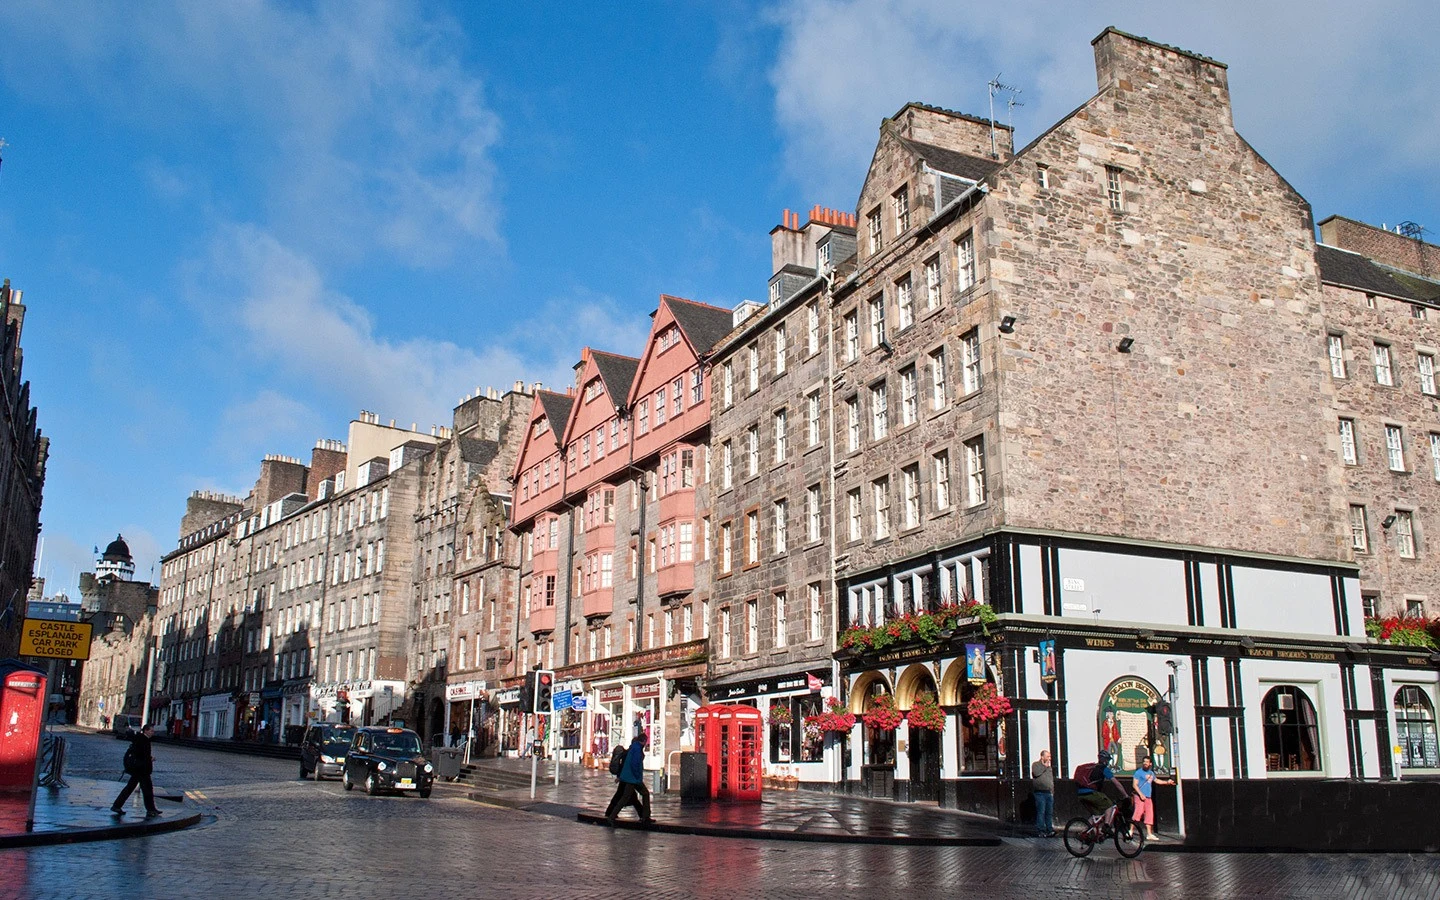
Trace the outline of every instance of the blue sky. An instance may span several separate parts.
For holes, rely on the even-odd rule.
[[[986,5],[927,0],[626,4],[617,13],[584,4],[157,2],[128,5],[10,0],[0,7],[0,136],[8,141],[0,174],[0,273],[27,294],[26,371],[52,451],[44,504],[45,575],[65,587],[118,530],[131,540],[142,575],[174,542],[186,495],[197,487],[244,494],[266,451],[307,457],[317,437],[339,437],[360,408],[421,427],[448,422],[449,409],[472,388],[522,380],[564,385],[582,344],[636,354],[661,291],[725,305],[765,296],[770,231],[784,208],[853,207],[881,119],[910,99],[985,114],[987,80],[997,73],[1024,90],[1014,120],[1020,145],[1094,93],[1092,38],[1109,24],[1228,62],[1237,127],[1312,203],[1319,219],[1336,212],[1375,223],[1419,222],[1440,231],[1435,162],[1440,141],[1440,70],[1434,63],[1440,16],[1434,3],[1094,3],[1075,13],[1035,0]]]

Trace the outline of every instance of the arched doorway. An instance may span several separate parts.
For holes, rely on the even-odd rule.
[[[1280,685],[1272,688],[1263,698],[1262,709],[1267,771],[1312,772],[1324,771],[1315,708],[1305,691],[1293,685]]]
[[[1402,748],[1400,763],[1403,768],[1440,768],[1440,749],[1437,745],[1437,735],[1434,711],[1425,690],[1418,685],[1402,685],[1395,695],[1394,702],[1397,731],[1396,736],[1397,745]]]
[[[941,791],[941,731],[910,726],[908,730],[907,753],[909,760],[910,796],[911,801],[939,801]],[[938,689],[933,675],[927,667],[917,664],[909,667],[898,680],[896,694],[897,708],[907,712],[924,696],[934,701],[938,696]]]
[[[895,732],[862,725],[860,754],[862,783],[867,796],[888,798],[892,797],[896,758]],[[867,672],[858,677],[851,689],[850,698],[850,710],[858,716],[863,716],[870,708],[876,697],[891,694],[889,682],[877,672]]]

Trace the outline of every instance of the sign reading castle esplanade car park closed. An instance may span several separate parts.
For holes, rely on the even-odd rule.
[[[26,618],[24,622],[20,650],[20,656],[81,660],[88,660],[92,627],[90,623]]]

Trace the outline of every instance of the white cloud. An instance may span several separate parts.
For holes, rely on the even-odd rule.
[[[355,259],[377,245],[408,264],[445,264],[460,248],[479,242],[499,245],[491,148],[499,137],[499,122],[485,104],[482,82],[462,66],[463,38],[454,24],[440,17],[423,18],[411,4],[381,1],[308,4],[255,0],[213,3],[167,2],[127,5],[12,0],[0,6],[0,32],[7,36],[0,71],[12,87],[61,103],[87,96],[121,126],[173,132],[177,156],[194,154],[194,139],[227,142],[232,151],[214,160],[222,181],[250,172],[265,186],[265,201],[279,231],[316,249]],[[180,186],[157,175],[152,164],[150,181],[162,191]]]
[[[1263,4],[1233,0],[1203,4],[1115,2],[1065,6],[1033,0],[959,6],[948,0],[820,0],[784,0],[770,12],[782,35],[771,76],[787,171],[821,203],[849,204],[858,193],[880,121],[911,99],[987,115],[986,82],[998,72],[1024,90],[1016,116],[1017,144],[1023,144],[1095,92],[1091,39],[1108,24],[1229,63],[1237,128],[1304,191],[1343,190],[1359,171],[1428,184],[1440,130],[1440,70],[1433,65],[1433,39],[1440,30],[1440,6],[1420,0],[1392,0],[1360,5],[1333,0]]]

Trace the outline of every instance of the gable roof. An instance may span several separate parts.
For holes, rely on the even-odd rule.
[[[727,309],[663,294],[661,302],[667,305],[698,358],[702,358],[732,329],[732,312]]]
[[[628,396],[641,359],[621,355],[591,350],[591,355],[606,390],[617,410],[623,407]]]
[[[999,161],[973,156],[949,149],[908,139],[896,134],[897,141],[934,169],[942,173],[959,177],[971,181],[979,181],[999,167]]]
[[[550,431],[556,435],[557,447],[560,440],[559,436],[569,418],[570,410],[574,403],[574,398],[568,395],[543,390],[536,392],[537,399],[550,423]]]
[[[1429,283],[1422,279],[1381,266],[1364,255],[1323,244],[1316,244],[1316,258],[1322,282],[1395,299],[1426,302],[1436,302],[1440,297],[1440,284]]]

